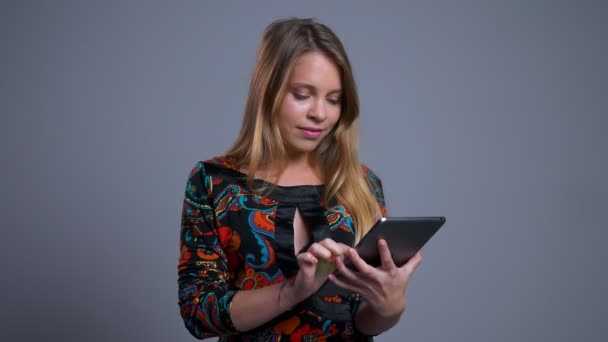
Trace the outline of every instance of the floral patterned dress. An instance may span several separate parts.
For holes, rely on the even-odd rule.
[[[237,331],[233,325],[230,314],[230,305],[235,293],[279,283],[295,275],[298,269],[294,246],[293,222],[296,208],[311,230],[311,242],[329,238],[352,246],[354,242],[354,228],[348,210],[335,200],[326,204],[321,201],[324,185],[274,186],[270,192],[262,196],[252,192],[246,182],[246,176],[228,159],[220,157],[196,164],[188,179],[183,206],[180,239],[180,255],[178,268],[179,306],[186,327],[194,337],[201,339],[216,336],[222,341],[317,341],[330,340],[353,341],[371,341],[373,337],[361,335],[354,327],[353,316],[363,300],[359,294],[351,293],[328,282],[315,294],[288,311],[256,329],[247,332]],[[381,181],[369,168],[361,166],[384,216],[385,210]],[[253,184],[256,188],[272,184],[256,179]]]

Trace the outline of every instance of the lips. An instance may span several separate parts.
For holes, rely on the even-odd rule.
[[[307,127],[298,127],[302,130],[304,130],[310,132],[321,132],[322,130],[321,128]]]
[[[313,127],[298,127],[299,130],[301,130],[305,137],[312,138],[316,138],[320,136],[323,130],[324,129]]]

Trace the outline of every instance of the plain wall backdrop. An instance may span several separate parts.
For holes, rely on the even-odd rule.
[[[183,194],[188,173],[197,161],[223,153],[234,140],[239,129],[257,46],[264,28],[273,20],[289,16],[312,16],[336,30],[350,55],[362,100],[360,158],[382,178],[391,215],[401,216],[446,215],[448,224],[423,249],[424,260],[408,289],[408,310],[397,327],[378,337],[377,341],[604,341],[606,337],[607,287],[608,138],[607,4],[601,1],[420,1],[225,1],[1,1],[0,6],[0,133],[2,205],[0,341],[192,341],[179,316],[177,301],[177,271],[179,227]]]

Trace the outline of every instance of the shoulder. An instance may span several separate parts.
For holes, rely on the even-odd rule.
[[[363,175],[373,188],[374,187],[381,187],[382,185],[381,178],[369,167],[365,164],[360,164],[361,171]]]
[[[226,169],[237,171],[240,171],[240,167],[239,167],[234,159],[224,156],[216,156],[212,158],[201,162],[205,165],[205,166],[213,168],[214,167],[222,167]]]
[[[194,185],[200,189],[205,189],[209,195],[211,195],[224,188],[231,185],[238,185],[241,187],[246,187],[246,175],[245,175],[239,171],[239,167],[231,159],[221,156],[219,156],[197,162],[190,172],[189,179],[189,186]]]
[[[378,175],[367,166],[365,164],[361,164],[361,169],[366,180],[374,197],[380,208],[382,215],[386,217],[386,208],[385,197],[381,179]]]
[[[186,186],[186,200],[191,200],[197,202],[201,202],[208,199],[210,186],[208,180],[206,176],[204,162],[198,161],[191,170],[189,174]]]
[[[230,159],[226,157],[222,156],[216,156],[209,159],[205,160],[198,161],[192,169],[190,173],[190,178],[195,177],[203,178],[210,176],[214,177],[231,176],[240,175],[240,169],[237,164]]]

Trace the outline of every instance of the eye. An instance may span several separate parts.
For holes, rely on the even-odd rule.
[[[296,92],[292,92],[293,96],[296,100],[305,100],[309,98],[309,96],[308,95],[304,95]]]
[[[332,105],[340,105],[341,103],[341,98],[333,99],[330,99],[332,98],[326,100]]]

